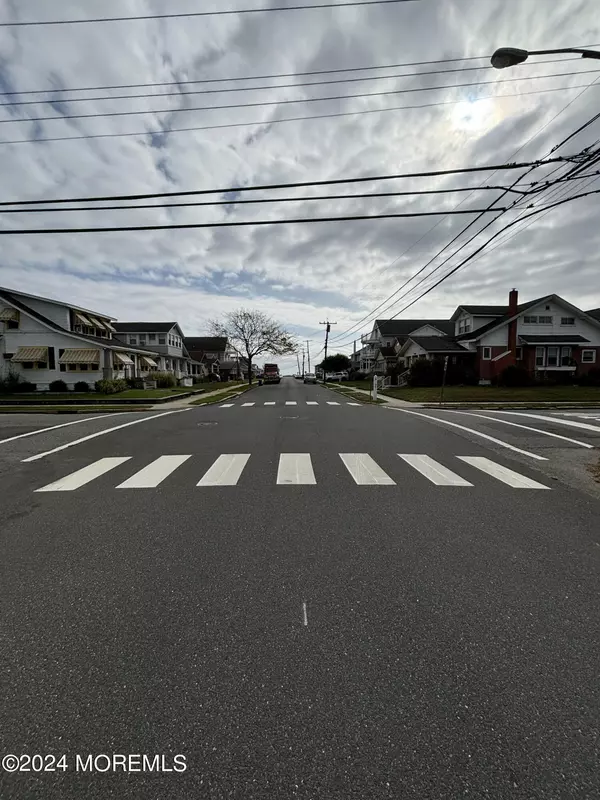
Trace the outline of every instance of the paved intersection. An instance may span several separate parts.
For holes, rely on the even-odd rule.
[[[599,613],[596,595],[600,571],[599,500],[556,477],[556,460],[595,457],[596,450],[507,425],[437,410],[413,414],[372,406],[353,407],[323,388],[289,380],[246,393],[229,407],[205,406],[170,414],[121,414],[37,433],[57,418],[13,422],[0,439],[31,433],[0,446],[3,492],[2,561],[0,565],[5,705],[1,738],[5,752],[184,753],[189,769],[180,775],[3,775],[0,796],[36,798],[341,798],[560,798],[593,797],[597,787]],[[595,431],[548,423],[548,430],[596,446]],[[509,420],[542,429],[544,421],[510,416]]]

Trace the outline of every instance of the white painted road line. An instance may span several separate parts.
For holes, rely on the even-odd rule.
[[[229,408],[234,406],[234,404],[230,403],[228,404],[224,404],[219,407],[221,408]]]
[[[320,404],[316,401],[308,401],[307,400],[306,405],[314,406]]]
[[[280,457],[277,476],[277,484],[293,485],[312,485],[317,484],[312,465],[310,453],[281,453]]]
[[[221,454],[197,484],[197,486],[232,486],[237,485],[239,479],[250,457],[250,454]]]
[[[295,401],[286,401],[285,404],[287,406],[296,406],[297,404],[297,402]]]
[[[470,487],[474,485],[445,467],[432,458],[426,455],[414,454],[398,454],[399,457],[429,480],[436,485],[451,486],[459,486]]]
[[[255,405],[255,403],[253,402],[247,402],[242,404],[242,407],[251,407]]]
[[[347,405],[352,406],[359,406],[363,405],[361,403],[353,402],[347,402]]]
[[[165,412],[141,419],[137,419],[132,421],[97,432],[39,454],[23,459],[22,463],[32,462],[68,448],[90,440],[130,426],[147,422],[169,415],[184,413],[192,410],[188,408]]]
[[[401,412],[418,416],[468,432],[511,450],[522,454],[537,460],[548,460],[547,458],[516,447],[508,443],[474,429],[463,426],[444,419],[405,409],[393,409]]]
[[[563,436],[547,431],[516,423],[506,420],[488,416],[484,414],[479,414],[472,412],[467,412],[448,409],[444,409],[452,413],[463,414],[476,417],[503,424],[523,429],[551,437],[559,439],[587,448],[593,449],[593,445]]]
[[[339,402],[335,401],[327,401],[328,406],[329,405],[333,405],[338,406],[341,404]]]
[[[103,419],[109,417],[115,416],[115,414],[106,414],[102,415],[90,417],[79,419],[73,421],[39,429],[11,437],[0,441],[0,445],[6,443],[19,439],[32,436],[38,434],[57,429],[85,422],[93,420]],[[1,406],[0,408],[0,413],[2,413]]]
[[[496,463],[485,457],[457,456],[458,458],[468,464],[514,488],[546,489],[550,488]]]
[[[372,457],[365,453],[339,453],[340,457],[355,482],[360,485],[395,485],[395,483],[372,458]]]
[[[275,401],[270,401],[268,402],[264,402],[264,405],[267,406],[274,406],[276,404]]]
[[[36,492],[49,492],[72,491],[90,482],[96,478],[104,474],[130,459],[132,457],[109,457],[100,459],[85,467],[55,482],[36,490]]]
[[[600,433],[600,427],[572,420],[560,419],[556,417],[550,417],[542,415],[521,412],[505,411],[490,411],[487,413],[500,414],[508,414],[550,422],[560,425],[568,426]]]
[[[153,488],[158,485],[176,469],[191,457],[191,455],[168,455],[159,457],[128,479],[116,487],[120,489],[141,488]]]

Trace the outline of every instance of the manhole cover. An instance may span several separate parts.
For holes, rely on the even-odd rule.
[[[291,420],[300,418],[297,416],[283,416],[279,418],[285,420]]]
[[[207,421],[203,422],[197,423],[198,426],[214,426],[218,424],[216,421]]]

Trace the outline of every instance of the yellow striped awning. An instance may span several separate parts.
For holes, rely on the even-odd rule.
[[[117,352],[114,353],[116,359],[125,365],[133,365],[134,363],[132,359],[127,355],[123,353]]]
[[[104,327],[108,329],[110,331],[114,333],[116,333],[116,329],[114,327],[110,322],[105,320],[103,323]]]
[[[89,318],[93,326],[94,326],[99,329],[104,330],[105,330],[105,325],[96,318],[92,316],[89,317]]]
[[[93,327],[93,326],[90,320],[82,314],[78,312],[75,312],[75,316],[78,322],[83,325],[89,327]]]
[[[93,363],[95,364],[100,362],[100,351],[96,349],[65,349],[63,353],[58,360],[60,364],[81,363]]]
[[[156,361],[150,357],[146,356],[142,356],[141,359],[147,366],[153,367],[157,367],[158,365]]]
[[[18,310],[11,308],[4,308],[0,310],[0,321],[18,320],[19,314]]]
[[[13,356],[11,360],[13,362],[21,363],[28,362],[48,362],[48,348],[41,346],[31,346],[29,347],[19,347],[17,351]]]

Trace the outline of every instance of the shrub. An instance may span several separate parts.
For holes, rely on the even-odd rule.
[[[143,389],[144,378],[138,377],[136,378],[127,378],[126,382],[129,389]],[[149,380],[153,379],[151,374],[149,374],[146,379]]]
[[[591,368],[587,373],[583,374],[579,377],[577,381],[581,386],[600,387],[600,368]]]
[[[103,379],[95,383],[95,391],[104,394],[111,394],[124,391],[128,389],[127,381],[123,379],[109,380]]]
[[[74,387],[74,391],[77,392],[89,392],[90,388],[88,383],[84,381],[79,381],[75,383]]]
[[[58,380],[52,381],[49,386],[49,392],[67,392],[68,390],[67,384],[63,380],[59,379]]]
[[[499,377],[499,385],[507,387],[521,387],[531,385],[531,377],[525,368],[514,365],[508,365],[501,373]]]
[[[175,377],[172,373],[168,372],[153,372],[150,379],[156,381],[157,388],[170,388],[176,386],[176,381]]]
[[[411,365],[408,380],[409,386],[420,387],[442,386],[443,364],[439,361],[420,358]]]
[[[362,372],[358,370],[354,371],[351,371],[349,375],[349,380],[354,381],[359,381],[367,379],[367,376],[365,372]]]
[[[35,392],[37,388],[36,384],[27,381],[18,384],[17,393],[26,393]]]

